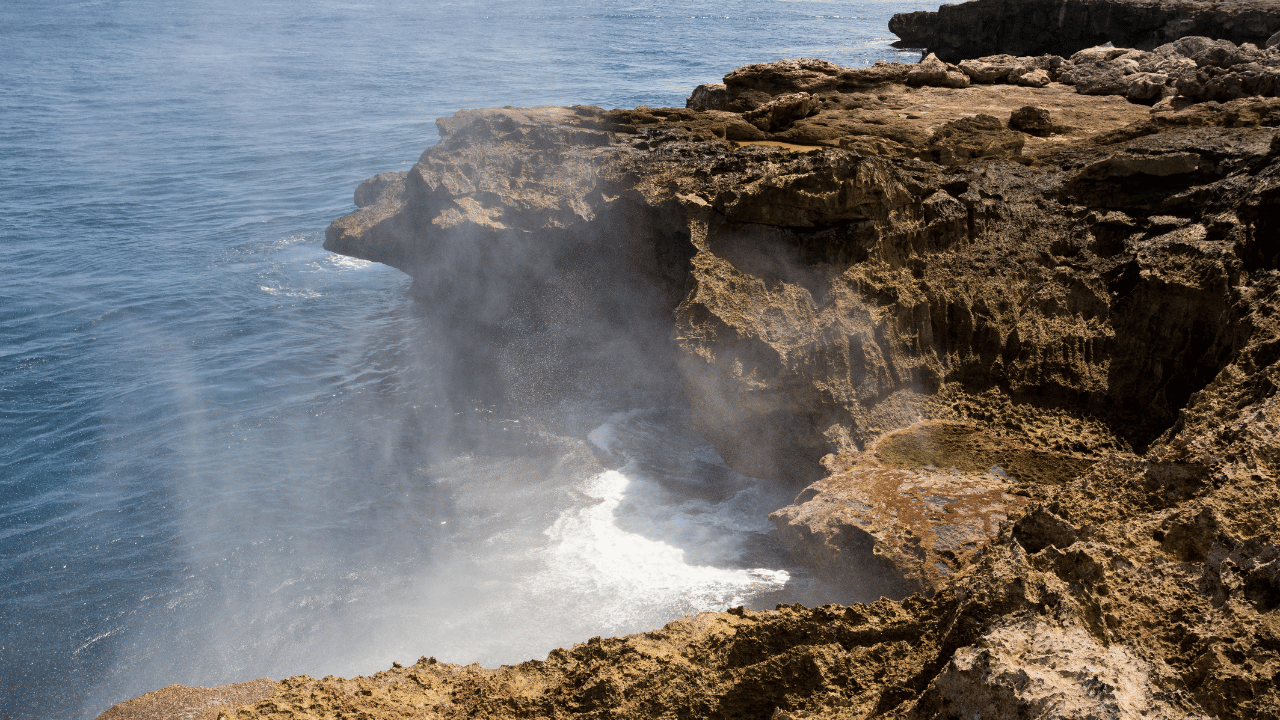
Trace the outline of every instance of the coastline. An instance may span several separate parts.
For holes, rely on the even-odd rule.
[[[378,178],[357,190],[358,211],[334,223],[326,248],[406,269],[424,296],[456,291],[424,273],[444,245],[536,227],[565,258],[590,254],[601,233],[642,225],[622,262],[672,306],[677,367],[703,433],[736,470],[791,481],[802,494],[777,523],[793,528],[792,550],[837,576],[869,558],[904,585],[897,597],[864,606],[729,611],[673,622],[660,632],[585,643],[534,662],[492,671],[428,661],[353,680],[293,678],[273,687],[276,695],[227,717],[323,717],[342,708],[388,717],[430,709],[439,714],[753,714],[929,717],[974,707],[1108,707],[1178,716],[1264,717],[1275,705],[1275,507],[1276,259],[1267,211],[1275,193],[1277,100],[1263,96],[1192,97],[1245,63],[1202,64],[1192,54],[1165,53],[1224,73],[1163,80],[1097,82],[1101,95],[1081,94],[1095,76],[1131,78],[1121,65],[1151,60],[1121,50],[1074,56],[1064,77],[1064,59],[1018,58],[850,69],[804,60],[748,66],[694,92],[689,107],[605,112],[597,108],[473,111],[440,121],[442,139],[408,174]],[[893,473],[892,513],[845,512],[870,477]],[[947,427],[960,445],[935,459],[918,453],[942,444],[928,431],[901,447],[902,431]],[[958,494],[1000,501],[975,531]],[[478,154],[494,161],[478,176],[462,166]],[[1046,652],[1070,658],[1065,670],[1035,660]],[[960,525],[969,528],[954,547],[939,540]],[[1037,678],[1031,691],[1010,679],[1020,672]],[[1086,690],[1111,687],[1103,701]]]

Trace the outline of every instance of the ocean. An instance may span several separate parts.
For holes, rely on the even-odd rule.
[[[746,63],[816,56],[849,66],[920,57],[891,47],[886,22],[894,12],[934,8],[935,2],[817,0],[422,2],[96,0],[91,2],[8,0],[0,6],[0,441],[0,718],[94,718],[114,703],[169,684],[214,685],[266,676],[366,674],[425,655],[456,663],[509,664],[596,636],[651,630],[680,615],[741,605],[849,600],[795,568],[773,539],[766,516],[796,492],[735,474],[688,427],[686,411],[668,395],[559,394],[514,408],[459,401],[437,371],[458,353],[431,330],[441,319],[409,296],[410,279],[394,269],[327,253],[321,247],[325,225],[353,208],[352,190],[378,172],[406,170],[437,137],[433,119],[467,108],[513,105],[681,106],[692,89]]]

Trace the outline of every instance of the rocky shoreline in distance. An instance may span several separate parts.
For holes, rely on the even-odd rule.
[[[643,296],[666,322],[670,340],[650,348],[656,365],[678,374],[698,430],[736,471],[792,483],[799,494],[770,517],[793,554],[830,583],[883,598],[871,603],[706,613],[626,638],[592,640],[537,660],[495,670],[426,659],[360,679],[293,677],[222,705],[194,692],[188,715],[203,718],[600,717],[623,718],[1280,718],[1280,96],[1280,48],[1190,35],[1134,48],[1077,48],[1061,56],[1002,54],[845,68],[810,58],[747,66],[693,92],[685,108],[553,108],[464,111],[439,121],[441,138],[409,172],[372,177],[355,192],[358,210],[332,223],[325,246],[336,252],[391,264],[414,276],[416,293],[483,325],[506,311],[483,304],[484,283],[511,283],[510,308],[535,308],[550,288],[570,284],[598,294],[604,306]],[[150,717],[181,704],[182,690],[170,688],[118,705],[103,720]],[[1202,4],[1110,2],[1113,14]],[[977,0],[954,8],[1014,5]]]
[[[906,48],[927,48],[944,60],[954,62],[964,59],[998,54],[1029,55],[1053,54],[1067,56],[1085,48],[1103,45],[1148,50],[1184,37],[1199,36],[1262,47],[1280,30],[1280,6],[1269,0],[975,0],[941,6],[938,10],[896,14],[889,22],[889,30],[900,37],[894,46]]]

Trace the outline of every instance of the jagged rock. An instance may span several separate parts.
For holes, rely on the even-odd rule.
[[[962,118],[948,122],[938,129],[929,140],[929,150],[934,161],[947,165],[976,158],[1008,158],[1020,155],[1026,139],[1021,133],[1008,130],[998,118],[990,115],[978,115],[970,118]]]
[[[837,75],[841,89],[869,87],[890,83],[905,83],[908,75],[914,66],[906,63],[888,63],[878,60],[874,65],[864,68],[841,68]]]
[[[393,202],[404,193],[408,172],[380,173],[362,182],[356,189],[354,193],[354,203],[359,208],[386,202]]]
[[[1063,58],[1057,56],[1019,57],[1008,55],[998,55],[971,60],[964,60],[959,63],[959,67],[974,83],[987,84],[1008,82],[1025,86],[1043,87],[1053,80],[1063,63]]]
[[[1153,103],[1163,98],[1174,94],[1170,76],[1159,73],[1138,72],[1128,76],[1127,83],[1124,94],[1126,98],[1134,102]]]
[[[1127,93],[1129,81],[1124,69],[1099,63],[1094,64],[1077,64],[1063,72],[1063,82],[1070,85],[1074,85],[1078,93],[1086,95],[1123,95]]]
[[[969,79],[959,68],[941,61],[934,54],[930,54],[921,60],[919,64],[910,70],[907,75],[907,84],[914,86],[920,86],[924,85],[957,88],[969,87]]]
[[[773,95],[798,92],[811,93],[835,89],[838,83],[839,66],[828,61],[809,58],[800,58],[767,63],[751,64],[735,70],[725,76],[724,83],[734,96],[741,90],[755,90]]]
[[[1005,81],[1013,70],[1019,66],[1018,59],[1010,55],[998,55],[984,58],[963,60],[959,63],[959,67],[974,83],[987,84]]]
[[[1033,135],[1042,135],[1060,131],[1060,126],[1053,121],[1049,110],[1028,105],[1020,108],[1011,113],[1009,128]]]
[[[900,467],[870,451],[828,459],[829,476],[807,487],[792,504],[769,515],[785,545],[815,573],[835,585],[849,588],[856,596],[866,596],[872,592],[899,599],[915,592],[934,593],[948,577],[967,564],[969,555],[985,546],[1011,514],[1018,514],[1028,498],[1010,494],[1014,488],[1008,472],[986,458],[987,469],[973,470],[971,457],[953,458],[967,470],[926,467]]]
[[[225,712],[237,718],[390,717],[660,717],[927,718],[983,715],[1280,718],[1280,484],[1280,215],[1280,99],[1264,97],[1143,108],[1116,96],[1084,96],[1065,86],[975,85],[963,90],[854,83],[900,72],[888,64],[861,74],[800,61],[747,71],[725,86],[731,109],[752,110],[783,94],[810,93],[814,112],[773,133],[751,126],[740,112],[670,108],[465,111],[439,122],[442,137],[405,176],[372,181],[360,191],[361,206],[326,230],[326,248],[394,264],[415,276],[415,294],[446,306],[473,358],[498,356],[511,335],[483,329],[569,325],[596,311],[601,344],[645,352],[628,366],[679,374],[695,425],[734,469],[815,488],[778,516],[800,555],[834,578],[854,527],[882,550],[882,571],[935,593],[845,607],[738,609],[674,621],[661,631],[586,643],[497,671],[422,661],[359,679],[291,677],[267,699]],[[1179,48],[1140,53],[1089,53],[1129,77],[1187,64]],[[997,119],[1029,105],[1048,109],[1073,131],[1040,137],[1002,128]],[[1179,46],[1225,73],[1249,71],[1256,50],[1188,40]],[[579,373],[554,357],[545,382],[624,381],[627,373]],[[963,553],[941,545],[950,528],[961,528]]]
[[[1244,97],[1280,95],[1280,67],[1267,67],[1252,63],[1234,66],[1229,69],[1213,67],[1203,68],[1195,72],[1182,75],[1176,82],[1178,94],[1198,100],[1222,102]]]
[[[695,110],[703,111],[710,110],[717,110],[721,111],[728,110],[730,102],[726,84],[718,83],[698,85],[686,101],[686,107]]]
[[[1000,54],[1023,55],[1053,54],[1067,56],[1079,50],[1109,42],[1116,46],[1148,50],[1189,34],[1263,45],[1280,27],[1280,8],[1267,0],[1238,0],[1220,3],[1208,0],[974,0],[964,3],[944,4],[935,12],[920,11],[893,15],[888,28],[899,36],[898,47],[927,48],[947,62]]]
[[[1158,681],[1171,674],[1165,666],[1158,669],[1124,644],[1102,645],[1083,628],[1073,623],[1063,624],[1040,618],[1013,621],[989,630],[972,645],[958,649],[941,672],[932,682],[912,715],[918,717],[963,716],[975,708],[982,708],[984,716],[1007,718],[1032,717],[1050,719],[1104,720],[1111,718],[1180,718],[1208,720],[1209,716],[1162,690]]]
[[[1045,87],[1051,82],[1051,78],[1048,72],[1043,69],[1035,69],[1016,76],[1016,83],[1021,86],[1030,87]]]
[[[1075,174],[1074,180],[1099,180],[1115,178],[1125,178],[1135,175],[1146,175],[1156,177],[1163,177],[1194,172],[1200,167],[1201,158],[1199,154],[1191,152],[1179,152],[1166,154],[1138,155],[1127,153],[1119,153],[1090,164]]]
[[[759,107],[743,114],[742,118],[763,132],[774,132],[784,128],[797,119],[805,117],[814,111],[814,101],[811,95],[807,93],[796,93],[778,97]]]

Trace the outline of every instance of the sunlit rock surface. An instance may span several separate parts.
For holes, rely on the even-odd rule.
[[[1062,82],[1064,69],[1118,62],[1139,75],[1145,58],[1122,49],[1067,59],[999,58],[912,75],[911,65],[848,69],[811,59],[745,67],[694,93],[689,108],[472,110],[440,122],[442,139],[407,174],[376,177],[357,191],[358,209],[329,228],[327,248],[402,268],[426,302],[447,303],[466,331],[515,321],[552,330],[557,288],[571,282],[600,301],[583,310],[614,318],[609,342],[636,342],[657,372],[678,373],[698,428],[731,466],[745,474],[793,482],[798,498],[775,515],[795,553],[827,576],[878,582],[887,598],[869,605],[726,612],[681,619],[651,633],[587,642],[534,661],[494,670],[422,661],[362,679],[291,677],[260,702],[226,709],[227,718],[436,717],[946,718],[999,715],[1003,717],[1280,718],[1280,264],[1280,99],[1257,94],[1203,103],[1176,78],[1094,96]],[[664,310],[662,335],[624,322],[640,308]],[[1060,75],[1042,87],[1017,81],[1032,72]]]

